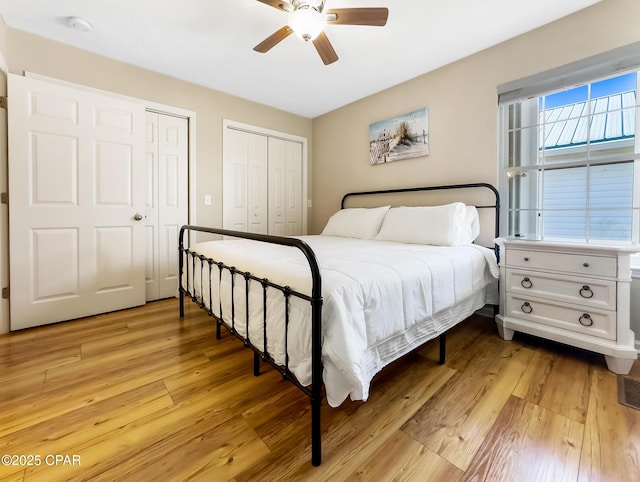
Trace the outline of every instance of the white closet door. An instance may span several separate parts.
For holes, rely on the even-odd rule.
[[[247,164],[246,147],[248,134],[234,129],[225,128],[223,144],[223,229],[247,232]]]
[[[146,112],[146,168],[147,172],[146,183],[146,301],[176,296],[178,282],[178,261],[177,256],[179,229],[188,219],[188,119],[168,115]]]
[[[269,193],[269,234],[282,236],[286,235],[286,188],[285,184],[286,174],[286,143],[283,139],[271,138],[269,141],[269,158],[268,171]]]
[[[299,137],[232,121],[223,120],[223,227],[232,230],[279,235],[300,235],[306,233],[306,138]]]
[[[227,128],[224,137],[223,156],[224,160],[223,173],[223,227],[227,229],[265,234],[268,232],[267,215],[267,137],[234,129]]]
[[[302,223],[302,147],[299,143],[271,137],[269,141],[268,175],[269,223],[269,234],[285,236],[298,235],[303,234]]]
[[[167,115],[160,115],[158,126],[159,139],[158,190],[158,250],[159,298],[176,297],[178,285],[178,240],[180,227],[188,222],[188,119]]]
[[[247,159],[248,163],[248,217],[248,231],[253,233],[268,234],[268,208],[267,203],[268,195],[266,177],[267,179],[267,138],[261,135],[252,134],[248,134],[248,155]]]
[[[159,117],[157,113],[146,112],[145,142],[146,146],[145,157],[145,216],[145,288],[147,301],[159,299],[158,241],[158,219],[159,215],[158,202],[158,157],[159,153],[158,128]]]
[[[15,330],[145,304],[144,272],[145,259],[144,228],[144,108],[140,105],[77,89],[9,74],[9,110],[10,274],[11,330]]]
[[[302,220],[303,216],[302,174],[302,145],[297,142],[286,141],[285,185],[285,196],[286,236],[300,235],[304,233]]]

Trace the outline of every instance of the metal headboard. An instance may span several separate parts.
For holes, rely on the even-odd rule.
[[[499,237],[500,199],[499,193],[493,185],[486,183],[468,183],[466,184],[460,184],[433,186],[416,187],[381,190],[373,191],[351,192],[344,195],[341,202],[341,209],[344,209],[347,198],[351,197],[384,194],[390,194],[416,192],[423,191],[447,190],[458,189],[473,189],[477,188],[490,190],[493,194],[495,200],[494,204],[482,205],[474,205],[479,209],[495,209],[494,233],[495,237]]]

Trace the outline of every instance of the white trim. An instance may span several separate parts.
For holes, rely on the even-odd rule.
[[[188,119],[188,137],[189,177],[188,194],[189,198],[188,215],[188,220],[189,224],[196,224],[196,209],[197,205],[196,180],[196,115],[195,111],[185,109],[125,95],[70,82],[30,72],[25,72],[24,76],[74,88],[109,96],[116,98],[143,105],[145,109],[164,114],[172,115]]]
[[[223,119],[223,143],[224,141],[224,133],[228,128],[265,136],[274,137],[290,141],[302,143],[302,198],[303,202],[302,211],[302,222],[303,234],[307,234],[308,230],[308,182],[308,138],[260,127],[231,120],[227,119]]]

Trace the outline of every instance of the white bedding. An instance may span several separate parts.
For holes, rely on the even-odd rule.
[[[352,400],[367,400],[372,377],[388,364],[414,348],[437,336],[488,303],[497,304],[497,285],[498,269],[493,251],[473,244],[452,247],[423,245],[345,238],[322,235],[300,237],[312,247],[321,268],[323,301],[323,375],[328,403],[335,408],[349,396]],[[190,250],[306,294],[311,293],[311,276],[306,259],[299,249],[245,240],[232,239],[195,244]],[[303,385],[311,384],[311,331],[309,302],[291,297],[288,343],[290,369]],[[271,355],[281,364],[285,363],[284,320],[284,298],[275,290],[269,287],[267,307],[267,347]],[[220,304],[224,320],[231,325],[230,276],[224,272],[220,282],[218,268],[214,265],[212,287],[208,286],[208,269],[204,279],[203,301],[209,307],[209,290],[212,294],[214,315],[220,316]],[[249,336],[254,346],[263,347],[263,289],[259,282],[250,282],[250,310]],[[246,336],[244,289],[244,278],[235,275],[235,329]],[[200,294],[200,271],[196,264],[195,291]]]

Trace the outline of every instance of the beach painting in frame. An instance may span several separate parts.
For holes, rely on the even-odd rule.
[[[386,120],[370,124],[369,129],[370,163],[374,165],[400,160],[430,155],[429,154],[428,117],[428,108],[424,108]]]

